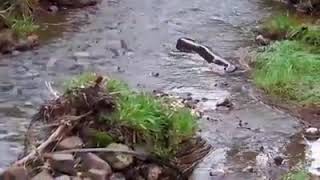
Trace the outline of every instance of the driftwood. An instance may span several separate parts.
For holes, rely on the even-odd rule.
[[[224,66],[225,71],[228,72],[233,72],[237,70],[237,67],[233,65],[225,59],[214,53],[207,47],[198,43],[197,43],[193,40],[189,38],[181,38],[177,40],[176,48],[181,51],[184,52],[195,52],[200,55],[203,59],[209,63],[213,63],[218,65],[220,66]]]
[[[43,154],[45,150],[48,146],[54,142],[58,141],[59,139],[63,138],[64,134],[68,134],[66,133],[73,129],[73,127],[77,125],[81,119],[91,114],[92,113],[91,111],[87,113],[79,116],[69,116],[63,117],[66,119],[61,119],[61,122],[63,122],[50,136],[47,140],[40,145],[38,147],[23,158],[19,160],[14,163],[15,166],[18,166],[26,164],[30,161],[34,160],[38,157],[36,156],[39,155]]]

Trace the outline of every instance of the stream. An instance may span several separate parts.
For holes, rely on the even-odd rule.
[[[214,72],[200,56],[175,52],[175,44],[177,39],[181,37],[189,37],[195,39],[208,46],[227,59],[239,59],[237,51],[242,47],[249,47],[253,42],[254,36],[251,31],[261,19],[272,13],[273,9],[261,0],[170,0],[142,0],[138,1],[122,0],[105,0],[97,6],[71,12],[50,19],[51,24],[49,28],[41,31],[43,44],[38,49],[14,55],[0,57],[0,168],[4,168],[17,158],[23,147],[24,134],[31,117],[42,103],[50,98],[50,94],[45,85],[45,81],[54,82],[53,87],[61,90],[63,81],[82,72],[93,71],[127,81],[130,86],[150,91],[156,89],[180,96],[184,96],[191,93],[192,99],[200,99],[199,108],[205,112],[204,118],[200,120],[201,134],[213,147],[213,151],[199,166],[195,171],[192,179],[204,180],[208,179],[253,180],[265,177],[276,179],[291,166],[298,163],[298,159],[304,157],[304,146],[300,144],[301,138],[300,132],[301,128],[299,121],[288,114],[262,103],[256,96],[249,80],[240,74],[222,75]],[[233,103],[235,107],[231,110],[216,109],[215,104],[227,96]],[[282,156],[287,163],[280,167],[273,164],[273,157]],[[159,72],[158,78],[151,75]],[[253,170],[245,170],[251,166]],[[213,67],[218,71],[220,67]]]

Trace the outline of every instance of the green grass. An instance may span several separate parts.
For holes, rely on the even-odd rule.
[[[127,85],[116,80],[112,80],[107,83],[107,89],[112,92],[117,94],[118,100],[118,111],[113,119],[115,122],[134,129],[141,133],[143,136],[144,141],[151,145],[155,154],[162,156],[169,156],[174,154],[179,145],[182,141],[186,140],[194,135],[197,127],[195,118],[187,108],[180,108],[174,109],[167,104],[164,99],[156,98],[148,93],[130,91]]]
[[[267,48],[265,52],[258,54],[254,75],[254,80],[257,85],[269,93],[283,97],[290,100],[298,102],[302,104],[320,104],[320,78],[319,74],[320,70],[320,56],[317,51],[319,49],[299,41],[292,41],[286,40],[284,41],[276,42]]]
[[[39,26],[34,24],[32,17],[22,16],[24,17],[16,18],[9,18],[8,20],[10,25],[9,25],[12,30],[20,37],[25,37],[36,31],[39,27]]]
[[[310,177],[307,171],[303,170],[297,170],[299,171],[294,171],[290,172],[283,177],[282,180],[309,180],[310,178]]]
[[[274,36],[274,38],[282,38],[286,37],[289,32],[290,32],[298,26],[298,22],[289,16],[285,15],[277,15],[279,16],[274,16],[267,20],[263,25],[263,31],[271,35],[269,36]]]
[[[162,157],[169,157],[173,156],[181,143],[182,142],[189,139],[194,136],[197,129],[197,124],[196,117],[192,115],[190,110],[186,108],[173,108],[168,103],[168,99],[154,97],[153,95],[145,92],[136,92],[130,89],[124,82],[116,80],[108,80],[106,84],[106,90],[112,94],[113,94],[116,99],[117,105],[117,111],[111,115],[106,115],[101,118],[102,122],[120,127],[126,127],[135,130],[140,135],[139,138],[150,148],[153,153]],[[90,85],[95,80],[96,76],[90,73],[86,73],[67,82],[65,87],[67,92],[73,89]]]
[[[33,10],[38,4],[38,0],[2,0],[4,1],[0,3],[0,12],[1,20],[10,28],[17,33],[20,37],[24,37],[35,31],[40,27],[34,23],[33,18]]]

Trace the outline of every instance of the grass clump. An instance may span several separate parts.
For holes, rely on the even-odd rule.
[[[310,104],[308,103],[316,104],[320,103],[320,78],[319,74],[320,70],[320,57],[317,52],[317,49],[302,42],[285,40],[285,41],[276,42],[267,48],[265,52],[258,54],[257,58],[256,69],[254,73],[254,80],[256,84],[268,92],[277,95],[284,97],[290,100],[296,101],[302,104]]]
[[[298,171],[294,171],[290,172],[283,177],[282,180],[309,180],[310,178],[309,173],[305,170],[296,170]]]
[[[174,154],[180,143],[194,136],[197,127],[195,118],[187,108],[172,108],[164,99],[156,98],[150,94],[142,92],[139,93],[129,90],[127,85],[119,81],[112,80],[107,83],[107,89],[113,93],[117,94],[118,104],[118,110],[112,119],[113,123],[132,128],[141,134],[141,139],[151,146],[153,152],[158,155],[165,157],[167,157]]]
[[[32,17],[28,17],[24,16],[20,18],[9,18],[9,21],[8,19],[11,29],[20,37],[25,37],[30,34],[36,31],[39,27],[39,26],[34,24],[33,22],[33,18]]]
[[[114,127],[120,130],[121,129],[132,130],[138,135],[136,144],[146,144],[147,148],[154,154],[163,158],[173,157],[182,142],[186,141],[193,137],[197,129],[196,117],[191,112],[189,109],[180,107],[171,107],[169,99],[159,98],[145,92],[137,92],[130,89],[124,82],[116,80],[107,80],[105,89],[116,98],[117,110],[112,115],[108,114],[102,116],[99,122],[105,123],[109,127]],[[86,73],[73,79],[65,84],[65,88],[67,92],[71,92],[75,89],[80,88],[84,88],[95,83],[96,75],[92,73]],[[100,143],[109,142],[102,132],[96,136]]]
[[[5,21],[3,22],[18,35],[22,37],[24,37],[35,31],[40,27],[34,23],[33,18],[33,11],[36,6],[38,6],[38,0],[2,0],[5,1],[0,4],[0,11],[1,21]]]

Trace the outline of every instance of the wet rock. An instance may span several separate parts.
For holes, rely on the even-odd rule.
[[[266,46],[266,45],[270,44],[270,40],[265,38],[263,35],[258,35],[255,40],[256,40],[257,44],[260,45]]]
[[[108,179],[111,180],[126,180],[125,176],[121,173],[116,173],[112,174],[112,176]]]
[[[232,108],[233,106],[233,105],[230,99],[229,98],[226,98],[222,99],[216,103],[216,107],[221,107],[224,106],[222,107]]]
[[[75,165],[75,161],[73,155],[69,154],[55,153],[51,154],[47,154],[46,153],[45,158],[48,158],[50,166],[55,170],[69,175],[76,175]]]
[[[86,6],[91,6],[96,4],[100,2],[100,0],[55,0],[55,1],[59,6],[63,6],[75,8],[78,8]]]
[[[0,174],[0,179],[3,180],[25,180],[29,179],[28,176],[28,174],[27,169],[26,169],[22,167],[12,167],[8,169],[7,170]]]
[[[44,170],[42,171],[31,179],[32,180],[54,180],[54,179],[47,170]]]
[[[83,146],[83,142],[82,139],[77,136],[70,136],[72,137],[68,137],[63,140],[58,144],[57,149],[62,150],[73,149],[80,148]]]
[[[133,156],[128,154],[118,153],[104,153],[102,158],[108,162],[111,166],[113,168],[119,170],[125,169],[133,163]],[[109,148],[117,150],[121,150],[126,151],[131,150],[127,145],[121,144],[112,143],[106,148]]]
[[[101,159],[101,158],[96,155],[92,153],[86,153],[81,155],[82,162],[82,166],[86,169],[90,169],[90,168],[103,170],[106,171],[106,172],[109,176],[112,172],[110,165],[105,161]]]
[[[14,32],[9,29],[2,29],[4,30],[0,30],[0,53],[8,53],[13,51],[14,50],[17,43],[17,36]]]
[[[52,6],[49,6],[48,11],[54,13],[58,12],[59,10],[60,9],[56,6],[54,5],[50,5]]]
[[[282,165],[284,160],[282,157],[278,156],[274,158],[274,163],[278,166]]]
[[[315,140],[316,140],[320,138],[320,132],[318,128],[311,127],[309,128],[304,131],[304,137],[308,140],[312,140],[310,141]]]
[[[71,177],[66,175],[61,175],[63,176],[59,176],[55,178],[53,179],[55,180],[71,180]]]
[[[157,72],[153,72],[152,71],[151,76],[155,77],[159,77],[160,74]]]
[[[108,176],[108,173],[106,171],[99,169],[90,169],[88,172],[88,176],[89,176],[91,180],[106,180]]]

